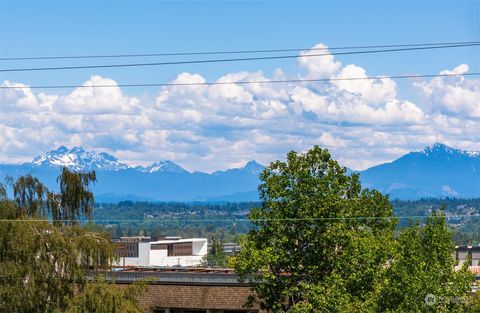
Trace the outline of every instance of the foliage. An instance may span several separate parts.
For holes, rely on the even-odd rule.
[[[395,200],[391,202],[394,208],[395,215],[400,216],[410,216],[423,217],[422,221],[433,211],[441,208],[445,211],[447,221],[453,232],[452,236],[455,242],[459,245],[476,245],[480,244],[480,198],[468,199],[444,198],[446,199],[423,199],[412,201],[405,201]],[[407,227],[410,223],[415,222],[416,218],[406,219],[400,219],[399,228]]]
[[[60,221],[66,224],[77,224],[82,215],[91,220],[94,203],[94,198],[93,194],[89,189],[89,184],[96,182],[96,175],[94,171],[85,173],[70,172],[65,166],[57,180],[60,185],[60,193],[56,194],[52,192],[48,192],[48,205],[51,210],[54,221],[58,222]]]
[[[115,204],[109,203],[97,203],[94,212],[94,220],[106,221],[100,224],[111,233],[113,237],[142,235],[149,236],[156,236],[167,235],[187,237],[205,237],[211,240],[215,238],[222,242],[234,242],[239,234],[245,233],[250,229],[251,225],[246,218],[250,209],[258,204],[253,202],[235,203],[213,203],[193,202],[189,203],[171,202],[141,202],[123,201]]]
[[[232,261],[240,278],[253,282],[253,290],[249,303],[257,302],[268,312],[417,312],[444,311],[463,312],[470,308],[467,301],[457,301],[465,298],[471,287],[473,277],[465,267],[455,273],[454,266],[452,235],[447,225],[445,214],[434,211],[423,226],[419,223],[402,229],[397,239],[393,232],[396,221],[393,217],[392,208],[387,197],[374,190],[362,189],[356,174],[347,177],[345,169],[332,160],[328,151],[315,147],[304,154],[289,152],[286,162],[277,161],[269,165],[261,175],[262,183],[259,188],[262,199],[262,206],[252,210],[249,216],[254,228],[241,238],[242,251]],[[430,306],[424,300],[429,293],[442,300]]]
[[[130,285],[124,288],[119,287],[101,280],[88,283],[85,287],[72,298],[67,307],[64,313],[89,313],[93,312],[98,313],[141,313],[144,311],[139,308],[137,297],[144,287],[140,285]]]
[[[262,308],[272,312],[304,312],[312,309],[324,311],[338,312],[346,308],[360,310],[371,296],[379,268],[387,259],[395,223],[388,198],[378,192],[361,188],[358,175],[346,176],[346,169],[339,166],[326,150],[316,147],[304,154],[288,153],[287,162],[276,161],[268,166],[261,175],[262,183],[259,187],[263,206],[252,210],[249,217],[255,228],[248,233],[242,242],[242,250],[235,260],[236,272],[244,279],[251,279],[254,283],[255,298],[250,300],[259,302]]]
[[[422,227],[418,222],[408,228],[404,228],[395,243],[395,251],[379,285],[378,303],[377,312],[425,312],[438,310],[444,312],[466,312],[468,301],[458,301],[458,299],[467,299],[467,293],[471,288],[473,277],[466,264],[458,271],[453,271],[455,260],[452,256],[455,246],[451,238],[451,233],[447,226],[444,212],[434,211]],[[426,295],[433,295],[435,300],[428,305],[425,299]]]
[[[123,201],[118,203],[97,203],[94,212],[94,220],[105,220],[105,222],[98,222],[100,226],[109,231],[114,237],[144,235],[148,236],[171,235],[186,237],[198,237],[217,238],[223,242],[236,242],[239,235],[247,233],[253,226],[246,218],[251,208],[261,206],[259,202],[222,203],[194,202],[185,203],[179,202],[143,202]],[[430,213],[444,205],[448,224],[452,228],[454,241],[459,245],[480,245],[480,198],[474,199],[459,199],[447,198],[445,199],[424,199],[412,201],[405,201],[395,200],[391,201],[393,208],[394,215],[399,216],[396,233],[419,218],[423,223]],[[406,215],[412,217],[407,219]]]
[[[19,215],[33,216],[37,215],[44,214],[43,207],[45,195],[47,191],[46,187],[36,178],[29,174],[24,176],[19,177],[13,184],[13,192],[15,201],[19,209],[18,214]]]
[[[100,270],[107,269],[114,259],[113,246],[107,233],[88,230],[77,225],[82,214],[89,215],[89,207],[93,202],[93,196],[88,190],[88,183],[94,175],[70,172],[65,168],[58,180],[64,183],[60,193],[54,196],[60,200],[55,208],[65,212],[65,217],[74,218],[67,223],[49,223],[48,217],[52,207],[45,203],[45,195],[52,194],[36,179],[30,176],[18,178],[13,184],[15,200],[8,200],[4,191],[0,197],[0,312],[60,312],[68,308],[72,312],[88,312],[95,312],[92,306],[98,304],[93,294],[109,296],[116,302],[130,303],[128,311],[115,311],[114,305],[109,312],[139,312],[133,310],[135,303],[124,291],[115,291],[114,286],[88,282],[87,273],[94,275]],[[99,310],[106,310],[108,302],[99,306]],[[88,301],[82,304],[82,300]]]
[[[85,283],[86,273],[90,266],[97,268],[105,267],[113,256],[113,251],[108,238],[101,234],[87,232],[78,227],[57,227],[50,224],[46,221],[31,221],[24,219],[0,223],[0,275],[2,279],[0,290],[0,304],[4,312],[50,312],[54,309],[65,307],[69,298],[74,294],[75,288]],[[12,209],[16,209],[13,202],[1,201],[0,208],[2,219],[14,216]]]
[[[228,259],[226,254],[224,253],[223,248],[223,244],[217,238],[213,238],[211,241],[210,248],[208,252],[204,257],[201,263],[205,265],[205,266],[216,267],[226,267]]]

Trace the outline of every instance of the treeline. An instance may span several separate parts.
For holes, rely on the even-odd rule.
[[[97,224],[107,228],[113,237],[143,235],[149,236],[172,235],[187,237],[201,237],[214,238],[222,242],[236,241],[238,235],[248,232],[252,225],[247,219],[249,211],[253,208],[262,206],[260,202],[217,203],[195,202],[184,203],[180,202],[143,202],[124,201],[117,203],[97,203],[95,207],[94,218]],[[452,229],[454,241],[459,245],[472,244],[480,244],[480,198],[470,199],[463,199],[448,198],[444,199],[424,199],[412,201],[391,200],[394,215],[398,217],[397,231],[419,220],[422,221],[433,211],[441,209],[445,211],[448,223]]]
[[[252,227],[248,219],[248,214],[252,208],[261,204],[254,202],[230,203],[210,203],[194,202],[190,203],[168,202],[141,202],[123,201],[116,204],[97,204],[95,209],[94,216],[95,223],[107,229],[113,237],[142,235],[147,236],[156,236],[167,235],[187,237],[204,237],[222,242],[235,242],[239,234],[244,234]]]

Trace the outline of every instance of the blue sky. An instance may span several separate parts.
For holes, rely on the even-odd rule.
[[[0,96],[1,142],[6,142],[0,150],[0,162],[23,161],[61,144],[81,144],[89,148],[108,151],[131,163],[146,163],[169,158],[191,169],[211,171],[237,165],[254,158],[264,163],[283,156],[289,149],[303,150],[315,143],[326,146],[347,166],[362,168],[392,159],[407,151],[440,141],[466,149],[480,149],[475,131],[479,127],[475,98],[479,88],[474,78],[461,81],[444,80],[402,81],[378,91],[375,86],[339,86],[332,84],[332,88],[305,86],[313,95],[299,89],[274,86],[268,91],[242,90],[250,95],[230,91],[170,91],[168,95],[159,88],[127,88],[103,95],[77,95],[74,90],[34,90],[31,95],[19,93]],[[472,1],[135,1],[0,1],[0,57],[133,53],[178,52],[312,47],[320,43],[330,47],[364,45],[470,41],[480,40],[480,2]],[[360,67],[368,76],[437,73],[466,64],[469,72],[480,72],[479,47],[369,55],[338,56],[324,67],[332,66],[331,71],[319,73],[318,68],[295,59],[248,62],[119,69],[93,69],[69,71],[1,73],[0,81],[30,85],[67,84],[80,85],[87,81],[112,81],[118,83],[170,82],[183,72],[191,75],[181,76],[188,81],[200,79],[211,81],[243,72],[250,74],[243,77],[289,78],[357,73]],[[44,61],[0,62],[2,68],[96,64],[109,63],[113,60]],[[391,101],[398,101],[399,117],[377,117],[384,122],[372,125],[357,117],[363,114],[382,114]],[[136,126],[121,121],[122,126],[110,132],[98,124],[142,116],[149,120],[136,121]],[[361,94],[357,106],[340,105],[352,96]],[[130,108],[97,111],[98,107],[110,107],[112,101]],[[322,100],[333,104],[335,114],[317,107]],[[360,141],[358,136],[367,131],[379,141]],[[46,122],[24,122],[42,114],[50,120]],[[410,102],[422,112],[403,111],[406,102]],[[409,118],[407,124],[398,120],[415,112],[420,115]],[[241,108],[228,110],[231,101],[242,104]],[[170,58],[143,58],[142,61],[174,60]],[[128,63],[133,59],[115,59],[115,63]],[[387,95],[381,99],[372,98],[372,93]],[[34,137],[41,132],[52,139]],[[277,100],[285,108],[274,109]],[[94,110],[82,101],[96,104]],[[364,104],[375,111],[366,113]],[[270,109],[256,110],[266,104]],[[154,114],[164,115],[153,121]],[[253,137],[250,142],[244,142],[245,137]],[[84,109],[70,109],[76,105]],[[469,131],[459,125],[468,125]]]

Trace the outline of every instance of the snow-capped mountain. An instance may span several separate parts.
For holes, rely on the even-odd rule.
[[[438,156],[442,157],[455,156],[461,156],[469,158],[480,158],[480,151],[474,151],[462,150],[449,147],[444,144],[440,143],[436,143],[432,145],[425,148],[420,152],[422,153],[426,156]]]
[[[265,167],[255,161],[248,162],[242,167],[218,171],[210,174],[199,172],[190,173],[171,161],[160,161],[145,167],[132,167],[120,161],[110,154],[87,151],[80,147],[71,148],[60,147],[34,159],[32,163],[14,164],[0,164],[0,179],[8,175],[14,177],[31,173],[52,188],[57,186],[56,179],[59,173],[59,167],[66,166],[74,170],[95,170],[97,174],[97,182],[93,188],[94,192],[102,202],[102,195],[107,195],[104,201],[115,201],[111,199],[147,199],[165,201],[195,201],[199,200],[232,201],[258,200],[257,188],[260,182],[259,175]],[[359,172],[363,187],[373,188],[390,195],[391,199],[415,199],[433,197],[448,197],[469,198],[480,197],[480,152],[459,150],[438,143],[418,151],[409,153],[391,162],[379,165]]]
[[[32,162],[32,165],[37,166],[60,167],[64,166],[76,171],[102,170],[109,171],[115,171],[127,169],[134,169],[143,173],[157,173],[162,172],[183,173],[187,173],[187,171],[173,162],[168,160],[156,162],[146,167],[139,166],[133,167],[120,161],[115,157],[107,153],[103,152],[98,153],[94,151],[88,151],[81,147],[75,147],[69,150],[66,146],[62,146],[57,149],[50,151],[43,155],[35,157]]]
[[[417,152],[411,152],[390,163],[381,164],[360,172],[360,177],[364,186],[377,189],[385,193],[389,193],[392,198],[413,199],[435,197],[480,197],[480,151],[468,151],[452,148],[440,143],[436,143]]]
[[[38,156],[33,159],[32,164],[36,166],[67,167],[70,169],[78,171],[99,170],[110,170],[117,171],[121,169],[129,168],[129,166],[122,162],[118,161],[118,159],[111,155],[103,152],[99,153],[92,151],[87,151],[81,147],[76,147],[69,149],[64,146],[62,146],[57,149],[48,152],[42,156]]]
[[[188,173],[187,171],[180,166],[173,162],[169,160],[165,160],[165,161],[156,162],[146,167],[139,167],[139,170],[143,172],[150,173],[166,172],[177,173]]]

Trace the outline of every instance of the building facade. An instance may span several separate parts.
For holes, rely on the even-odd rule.
[[[201,264],[203,258],[207,253],[207,247],[208,243],[206,238],[193,238],[165,237],[161,238],[155,237],[121,237],[113,240],[115,247],[115,254],[119,256],[119,259],[115,266],[130,266],[147,267],[151,266],[170,267],[175,266],[180,267],[197,266]]]

